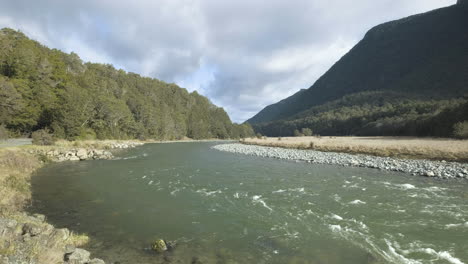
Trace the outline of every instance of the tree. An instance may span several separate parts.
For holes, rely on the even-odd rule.
[[[309,128],[302,128],[302,131],[301,131],[304,136],[312,136],[313,133],[311,129]]]
[[[299,130],[295,129],[294,132],[294,136],[297,137],[303,136],[304,135],[300,133]]]
[[[468,121],[463,121],[465,122],[460,122],[454,125],[453,130],[454,128],[454,136],[461,139],[468,139]]]

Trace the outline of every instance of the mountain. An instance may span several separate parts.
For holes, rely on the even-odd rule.
[[[162,81],[115,69],[112,65],[85,63],[75,53],[67,54],[55,49],[50,49],[30,39],[22,33],[5,27],[0,32],[0,129],[5,127],[12,133],[18,135],[29,134],[35,130],[47,129],[58,138],[75,139],[125,139],[132,138],[177,139],[188,137],[196,139],[207,138],[239,138],[253,135],[253,129],[247,124],[240,125],[233,124],[224,110],[214,105],[206,98],[195,92],[190,93],[174,84],[169,84]]]
[[[468,96],[468,7],[467,0],[459,0],[456,5],[382,24],[373,28],[367,32],[364,38],[335,64],[307,90],[303,90],[280,102],[266,107],[246,122],[254,125],[255,130],[270,136],[292,135],[294,130],[309,127],[318,133],[340,135],[350,134],[373,135],[388,134],[395,135],[419,135],[418,128],[410,127],[403,120],[387,133],[384,129],[375,129],[375,126],[385,126],[388,119],[404,119],[413,112],[408,122],[419,117],[430,123],[429,119],[444,111],[454,111],[454,107],[463,107],[465,100],[460,98]],[[388,109],[390,105],[394,107],[405,107],[408,111],[403,113]],[[443,130],[432,135],[447,136],[448,129]],[[339,129],[334,129],[334,125],[340,125]]]

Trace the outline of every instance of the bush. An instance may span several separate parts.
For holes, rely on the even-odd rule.
[[[295,131],[294,129],[294,135],[295,137],[299,137],[303,136],[303,134],[299,132],[300,131],[296,129]]]
[[[53,145],[55,141],[54,137],[53,136],[49,131],[48,129],[40,129],[42,130],[38,130],[32,133],[32,143],[36,145]]]
[[[460,122],[455,124],[453,128],[454,132],[453,133],[456,138],[464,139],[468,139],[468,121],[463,121],[465,122]]]
[[[263,134],[257,133],[256,136],[258,139],[262,139],[263,136],[261,135]]]
[[[7,129],[6,129],[4,125],[0,125],[0,141],[7,140],[9,137],[9,133]]]
[[[310,128],[302,128],[302,131],[301,131],[304,136],[312,136],[313,132]]]

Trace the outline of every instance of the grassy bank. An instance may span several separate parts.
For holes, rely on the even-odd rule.
[[[251,138],[240,141],[245,144],[251,144],[265,146],[302,149],[311,149],[320,151],[333,152],[358,153],[378,156],[404,158],[417,159],[443,160],[450,161],[468,162],[468,140],[441,139],[427,138],[390,137],[286,137],[282,138]]]
[[[60,153],[76,149],[109,150],[142,143],[134,141],[78,141],[74,142],[64,141],[58,141],[52,146],[43,146],[29,145],[13,147],[0,148],[0,264],[4,258],[11,258],[22,263],[62,263],[70,247],[76,247],[85,245],[89,239],[87,235],[70,233],[68,229],[57,229],[45,221],[45,217],[38,215],[30,215],[25,212],[31,201],[31,178],[36,170],[53,161],[46,153]],[[98,261],[92,263],[103,263]]]

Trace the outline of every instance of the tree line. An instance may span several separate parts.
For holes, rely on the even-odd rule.
[[[56,138],[73,139],[129,139],[133,138],[176,139],[187,137],[195,139],[214,138],[224,139],[249,137],[255,134],[249,124],[233,124],[225,111],[211,103],[208,99],[195,92],[190,93],[177,85],[119,70],[108,64],[84,63],[75,52],[68,54],[55,49],[50,49],[26,37],[23,33],[10,29],[1,29],[0,34],[0,125],[17,135],[27,135],[37,130],[46,129],[53,133]]]
[[[347,136],[351,135],[362,136],[420,136],[468,138],[468,97],[447,99],[434,99],[417,96],[411,97],[411,95],[385,91],[372,91],[359,93],[342,97],[342,98],[310,109],[287,119],[265,123],[255,124],[253,126],[256,132],[269,136],[300,136],[312,130],[314,134],[332,136]]]

